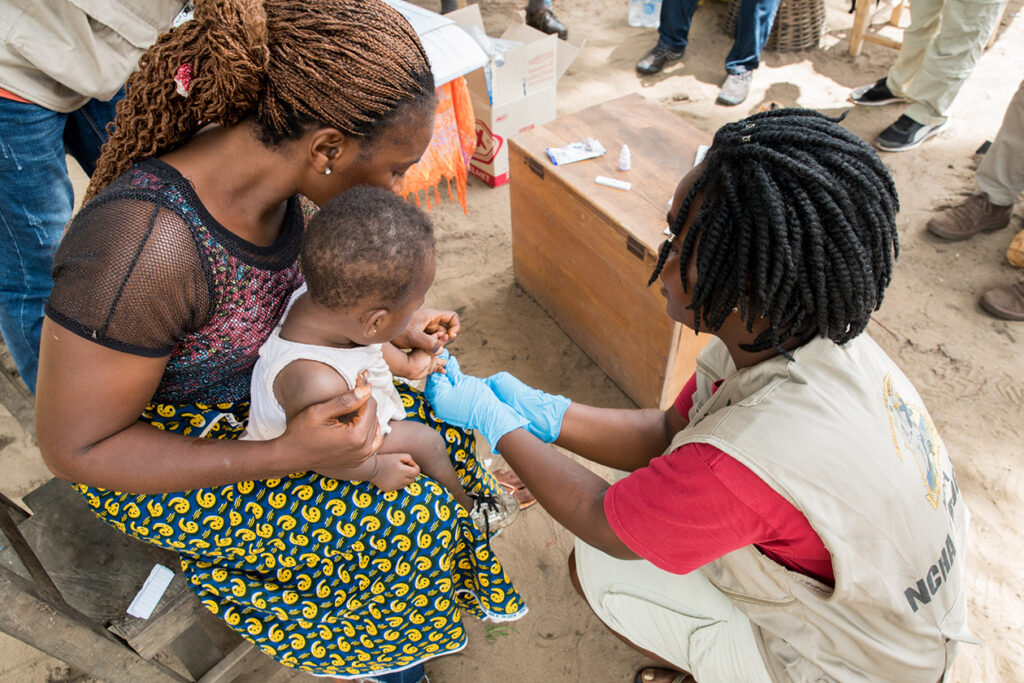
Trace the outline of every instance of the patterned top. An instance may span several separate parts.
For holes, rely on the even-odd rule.
[[[298,264],[298,251],[306,213],[313,213],[312,204],[295,196],[289,200],[281,233],[273,245],[262,247],[246,242],[219,224],[203,206],[189,181],[168,165],[154,158],[136,165],[97,196],[74,218],[55,256],[54,287],[45,312],[52,320],[78,335],[119,351],[150,357],[168,356],[167,366],[153,400],[172,403],[247,401],[250,378],[259,350],[280,319],[291,294],[302,282]]]

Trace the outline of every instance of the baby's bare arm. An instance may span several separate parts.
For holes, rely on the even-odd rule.
[[[380,470],[380,463],[377,462],[377,456],[373,455],[358,466],[345,468],[322,468],[316,471],[318,474],[342,481],[367,481],[372,479]]]
[[[445,359],[421,349],[413,349],[407,352],[389,343],[385,343],[382,347],[382,354],[393,375],[412,380],[424,379],[433,372],[444,372]]]

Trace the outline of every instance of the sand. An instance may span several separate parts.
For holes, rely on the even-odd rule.
[[[1024,227],[1019,208],[1010,229],[954,244],[932,238],[922,228],[933,211],[953,203],[972,190],[977,146],[996,135],[1006,105],[1024,73],[1024,22],[1016,18],[1021,1],[1011,2],[996,44],[986,52],[955,103],[949,129],[917,150],[883,157],[895,178],[903,206],[899,219],[901,254],[885,303],[868,328],[873,337],[899,363],[921,393],[957,467],[960,488],[973,515],[967,563],[971,628],[982,644],[964,647],[953,671],[953,681],[1024,681],[1024,603],[1021,596],[1024,560],[1019,534],[1024,488],[1021,441],[1024,430],[1024,364],[1015,361],[1024,339],[1024,324],[998,321],[986,315],[976,302],[986,288],[1016,282],[1024,273],[1006,264],[1003,253],[1013,234]],[[851,88],[880,78],[897,55],[894,50],[869,44],[857,59],[846,54],[851,16],[844,0],[827,0],[827,32],[820,49],[794,54],[765,53],[748,102],[731,109],[714,104],[730,42],[717,25],[727,6],[707,0],[695,17],[686,59],[656,76],[639,78],[632,67],[655,41],[655,31],[627,27],[625,0],[554,0],[558,14],[569,25],[573,40],[586,39],[586,46],[559,86],[560,115],[634,91],[710,133],[771,100],[837,113],[851,108],[845,99]],[[472,179],[468,192],[469,216],[448,202],[431,212],[438,230],[438,275],[427,302],[459,311],[465,329],[453,348],[467,370],[481,375],[505,368],[530,383],[594,405],[628,407],[633,404],[514,282],[510,251],[508,187],[492,189]],[[499,627],[466,620],[471,642],[463,653],[428,662],[427,669],[434,683],[475,683],[481,681],[626,683],[645,659],[618,642],[589,611],[569,585],[564,561],[573,540],[537,505],[493,543],[532,610],[522,621]],[[20,496],[49,476],[21,428],[0,409],[0,466],[5,494]],[[59,662],[0,635],[0,680],[15,682],[82,680]],[[900,105],[851,112],[844,125],[869,140],[899,115]],[[489,1],[481,5],[489,34],[498,36],[510,22],[522,21],[520,1]],[[272,663],[242,678],[249,681],[285,680],[293,677]],[[419,0],[424,7],[438,9],[434,0]]]

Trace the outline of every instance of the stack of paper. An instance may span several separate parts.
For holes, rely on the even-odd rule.
[[[482,48],[470,37],[468,33],[444,16],[412,4],[403,0],[384,0],[396,9],[407,19],[419,36],[430,61],[436,87],[484,66],[488,60]]]

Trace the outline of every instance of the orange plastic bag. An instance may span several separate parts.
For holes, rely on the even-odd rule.
[[[465,78],[460,77],[437,88],[438,106],[433,137],[420,161],[408,169],[401,194],[407,198],[413,194],[418,206],[422,206],[421,191],[428,210],[432,207],[430,193],[433,189],[435,203],[440,204],[441,199],[438,187],[442,182],[446,184],[450,201],[455,201],[456,196],[465,213],[468,213],[466,202],[466,186],[468,175],[468,163],[475,147],[475,119]],[[455,195],[452,187],[455,183]]]

